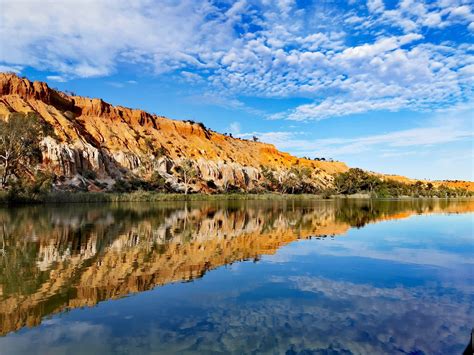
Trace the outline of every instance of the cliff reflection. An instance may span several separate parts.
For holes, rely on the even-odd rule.
[[[368,223],[390,219],[404,218],[414,214],[437,212],[456,213],[474,211],[474,201],[377,201],[292,201],[287,203],[271,201],[191,203],[96,205],[74,205],[55,207],[42,206],[0,210],[0,335],[25,327],[38,325],[45,316],[77,307],[92,306],[103,300],[112,299],[173,282],[190,280],[203,276],[208,270],[242,260],[257,260],[263,255],[273,254],[282,246],[298,239],[318,238],[343,234],[352,227],[361,227]]]

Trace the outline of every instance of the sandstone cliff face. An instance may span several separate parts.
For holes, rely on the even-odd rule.
[[[326,187],[331,185],[334,173],[342,172],[348,169],[345,164],[338,162],[329,162],[300,159],[277,150],[273,145],[234,138],[214,132],[197,123],[173,120],[139,110],[110,105],[102,100],[68,95],[55,91],[42,82],[31,82],[11,74],[0,74],[0,117],[7,118],[14,112],[26,113],[34,112],[53,127],[56,137],[48,137],[42,141],[43,163],[57,174],[70,178],[86,170],[95,170],[102,179],[110,178],[115,179],[130,173],[143,178],[152,171],[159,170],[172,183],[179,187],[179,181],[176,176],[176,168],[184,158],[193,160],[203,182],[211,180],[220,188],[232,185],[246,190],[258,187],[262,181],[261,166],[283,171],[295,166],[311,168],[311,178],[315,186]],[[201,185],[197,184],[195,189],[204,189]]]
[[[274,145],[233,138],[210,130],[198,123],[170,119],[140,110],[111,105],[100,99],[72,96],[49,88],[46,83],[29,81],[12,74],[0,73],[0,119],[7,119],[14,113],[34,113],[54,129],[55,137],[46,137],[41,144],[43,156],[43,168],[65,178],[67,187],[70,183],[92,186],[81,176],[87,169],[96,172],[101,182],[110,187],[116,179],[128,176],[134,176],[146,179],[156,170],[165,178],[174,191],[184,191],[184,184],[176,172],[184,159],[189,159],[193,162],[199,177],[190,188],[196,191],[226,191],[229,187],[247,191],[260,190],[267,181],[262,174],[262,167],[272,169],[279,180],[291,167],[308,168],[310,172],[308,180],[314,190],[332,187],[335,174],[347,171],[348,167],[341,162],[315,161],[296,157],[277,150]],[[434,186],[442,185],[474,191],[474,183],[467,181],[433,181]],[[401,176],[376,174],[385,178],[411,184],[417,181]]]

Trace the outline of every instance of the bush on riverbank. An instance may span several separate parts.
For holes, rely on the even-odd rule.
[[[234,192],[211,194],[198,193],[188,194],[174,192],[164,179],[159,176],[147,181],[137,179],[117,180],[111,192],[87,192],[78,190],[74,192],[60,191],[52,191],[54,176],[40,171],[35,174],[33,179],[19,179],[11,182],[8,190],[0,191],[0,204],[56,203],[66,203],[123,202],[187,201],[192,200],[233,200],[266,199],[317,198],[373,198],[457,198],[473,197],[473,193],[463,189],[453,189],[443,185],[436,187],[431,183],[426,183],[419,181],[413,184],[409,184],[382,178],[359,169],[352,169],[335,177],[334,188],[316,191],[291,188],[282,188],[274,192],[270,189],[261,191],[243,192]]]
[[[64,203],[105,203],[128,202],[153,202],[176,201],[209,201],[232,200],[285,200],[308,199],[367,199],[375,197],[368,194],[339,195],[315,194],[291,194],[269,193],[252,194],[244,193],[218,194],[203,194],[199,193],[195,194],[171,193],[162,193],[146,191],[138,191],[127,193],[105,192],[54,192],[39,194],[27,195],[23,194],[14,196],[4,191],[0,191],[0,204],[32,204],[55,203],[59,204]],[[406,199],[417,198],[405,196]],[[454,197],[450,198],[462,198],[462,196]],[[419,197],[422,198],[430,198],[428,197]]]
[[[335,193],[344,195],[361,193],[368,194],[374,198],[393,198],[406,196],[407,197],[436,197],[440,198],[461,197],[472,197],[473,193],[464,189],[455,189],[442,185],[436,188],[431,182],[426,183],[419,181],[412,184],[404,183],[390,179],[383,179],[373,174],[368,173],[360,169],[349,169],[347,172],[339,174],[335,179]]]

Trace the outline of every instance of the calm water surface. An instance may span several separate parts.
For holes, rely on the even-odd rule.
[[[474,202],[470,201],[351,201],[306,201],[269,201],[47,206],[0,209],[0,354],[88,354],[211,353],[342,354],[460,354],[467,345],[474,322]]]

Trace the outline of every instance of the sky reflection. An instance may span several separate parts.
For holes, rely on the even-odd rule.
[[[257,262],[253,260],[227,263],[208,272],[201,278],[190,278],[190,282],[169,284],[123,298],[99,303],[93,308],[69,308],[69,312],[51,315],[35,328],[23,328],[0,339],[0,354],[37,354],[136,353],[285,353],[292,354],[325,353],[370,354],[384,353],[451,354],[462,352],[467,344],[474,319],[473,214],[419,216],[371,224],[359,229],[350,229],[342,235],[332,238],[299,240],[282,246],[271,255],[262,254]],[[100,257],[97,262],[108,262]]]

